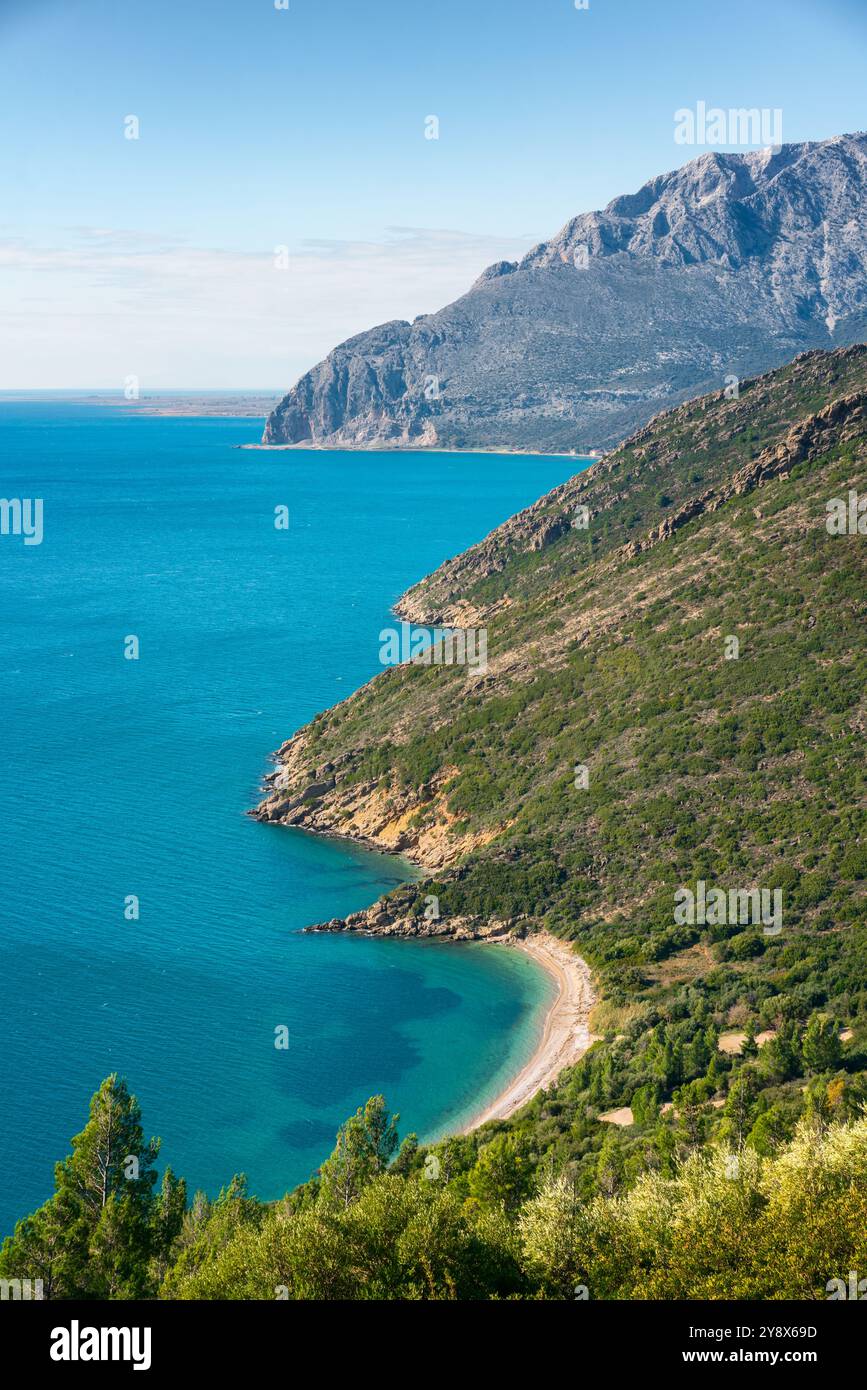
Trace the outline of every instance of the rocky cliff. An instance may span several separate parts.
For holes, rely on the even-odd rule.
[[[483,273],[465,296],[434,314],[387,323],[346,341],[301,379],[269,416],[262,441],[269,445],[486,448],[577,451],[616,443],[664,407],[722,385],[726,376],[746,377],[788,361],[800,351],[861,341],[867,334],[867,135],[857,134],[743,154],[708,153],[593,212],[575,218],[518,262],[498,262]]]

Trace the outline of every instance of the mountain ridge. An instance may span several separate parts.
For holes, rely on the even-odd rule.
[[[708,152],[591,212],[570,219],[555,236],[531,249],[519,262],[499,261],[486,268],[465,295],[435,313],[388,322],[349,338],[300,379],[269,416],[262,441],[270,446],[502,448],[578,452],[614,444],[666,406],[719,387],[727,376],[746,377],[783,364],[801,351],[845,345],[867,336],[867,231],[859,214],[867,195],[867,135],[860,133],[739,154]]]

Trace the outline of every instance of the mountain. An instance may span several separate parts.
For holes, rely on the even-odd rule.
[[[345,341],[298,382],[266,420],[264,444],[347,447],[427,446],[579,452],[614,444],[670,404],[787,362],[801,351],[856,342],[867,336],[867,135],[861,133],[743,154],[707,153],[615,200],[604,211],[582,214],[518,261],[491,265],[461,299],[433,314],[387,323]]]

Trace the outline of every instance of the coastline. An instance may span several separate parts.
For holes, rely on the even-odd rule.
[[[437,1122],[437,1133],[466,1134],[487,1123],[510,1118],[540,1092],[553,1086],[561,1072],[579,1061],[597,1039],[590,1029],[590,1014],[597,1001],[589,966],[564,940],[543,931],[522,938],[510,933],[517,923],[456,916],[444,921],[422,922],[384,895],[366,908],[304,927],[304,933],[350,933],[373,938],[411,939],[505,945],[523,952],[554,982],[554,995],[534,1013],[531,1022],[535,1037],[529,1057],[525,1056],[526,1034],[503,1068],[451,1111],[451,1120]],[[357,845],[388,856],[397,856],[415,869],[417,880],[448,867],[476,845],[452,842],[440,826],[436,844],[427,843],[421,831],[409,825],[416,808],[412,798],[384,797],[380,789],[363,784],[343,787],[333,766],[308,767],[304,752],[308,726],[302,727],[272,755],[277,765],[264,779],[264,798],[247,813],[257,821]],[[391,452],[522,454],[534,457],[557,457],[588,463],[597,462],[600,455],[580,454],[546,455],[535,451],[455,450],[432,447],[392,446]],[[294,445],[238,444],[235,449],[312,452],[326,447],[307,443]],[[427,792],[437,791],[441,777],[433,778]],[[345,446],[336,452],[365,452],[357,447]]]
[[[562,1070],[578,1061],[596,1040],[589,1027],[589,1015],[596,1001],[589,966],[563,941],[546,932],[524,938],[490,938],[486,944],[502,945],[521,950],[543,968],[556,982],[557,992],[546,1014],[541,1035],[532,1055],[517,1074],[511,1078],[499,1095],[457,1131],[464,1135],[492,1120],[503,1120],[510,1117],[540,1091],[552,1085]]]
[[[525,449],[493,448],[484,447],[465,449],[406,443],[391,444],[387,442],[368,445],[347,445],[334,446],[305,441],[295,444],[266,444],[259,442],[241,444],[233,446],[240,450],[257,450],[269,452],[294,451],[309,452],[321,451],[332,453],[342,452],[353,453],[375,452],[475,455],[483,454],[548,458],[560,458],[598,462],[604,455],[604,449],[584,453],[573,451],[563,452]]]
[[[510,934],[510,923],[455,918],[435,929],[419,930],[417,922],[389,912],[387,899],[382,899],[342,920],[337,918],[307,926],[304,932],[346,932],[375,938],[420,939],[457,943],[465,941],[520,950],[540,967],[555,982],[555,995],[548,1005],[537,1041],[529,1058],[507,1080],[495,1097],[472,1111],[462,1107],[442,1132],[466,1134],[490,1121],[508,1119],[539,1092],[552,1086],[563,1069],[575,1064],[598,1038],[590,1030],[590,1014],[597,1001],[589,966],[567,942],[545,931],[522,937]],[[369,849],[400,857],[420,873],[439,867],[427,854],[418,854],[418,847],[383,845],[379,837],[363,833],[356,824],[351,833],[316,824],[292,824],[293,829],[365,846]]]

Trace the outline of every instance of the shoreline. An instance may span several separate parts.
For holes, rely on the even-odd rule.
[[[569,944],[548,933],[539,933],[521,940],[504,938],[492,939],[484,944],[502,945],[521,950],[543,968],[556,982],[557,992],[547,1011],[540,1038],[530,1058],[497,1096],[458,1130],[458,1134],[466,1134],[490,1121],[508,1119],[539,1092],[551,1086],[562,1070],[578,1061],[597,1038],[589,1030],[589,1015],[596,1001],[590,970],[585,961],[569,948]]]
[[[239,450],[321,452],[378,453],[408,453],[476,455],[482,454],[544,458],[560,458],[579,461],[588,460],[596,463],[605,455],[603,450],[585,453],[573,452],[552,452],[536,450],[481,447],[468,449],[448,448],[415,444],[400,444],[350,445],[332,446],[305,441],[297,444],[280,444],[248,443],[234,445]]]

